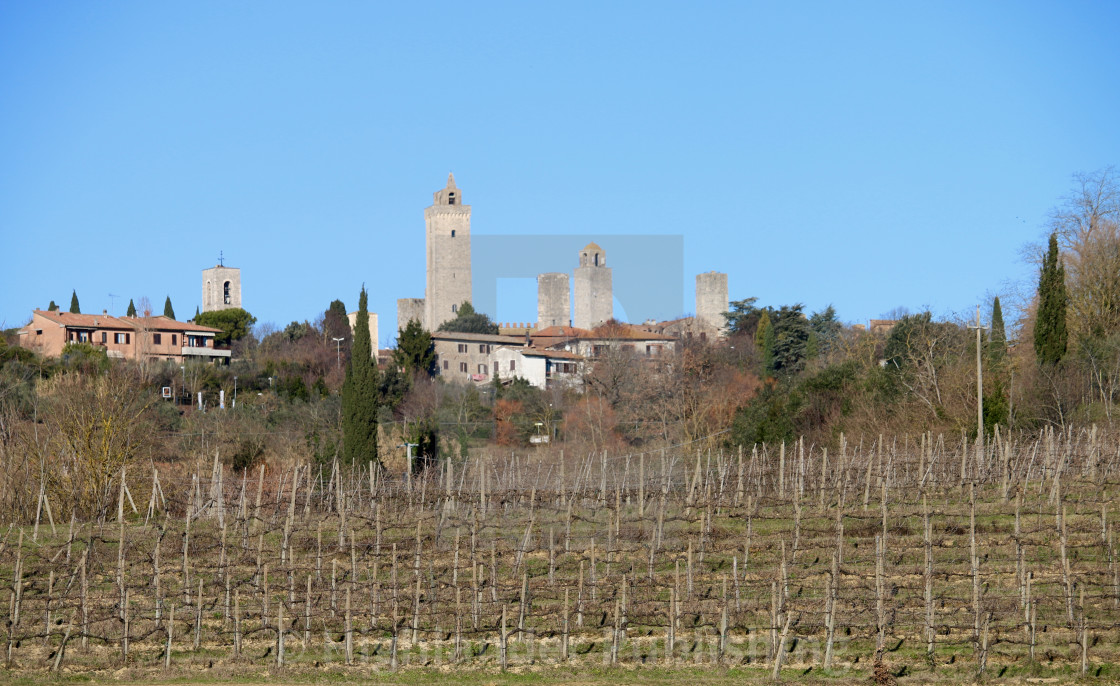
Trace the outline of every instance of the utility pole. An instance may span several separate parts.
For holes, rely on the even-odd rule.
[[[978,454],[982,454],[984,437],[983,426],[983,394],[982,371],[982,331],[989,328],[981,325],[980,314],[980,305],[976,306],[976,325],[967,327],[976,329],[976,362],[977,384],[977,418],[978,422],[977,435],[977,448]]]
[[[336,367],[340,370],[340,345],[343,340],[345,340],[345,337],[335,338],[337,337],[332,337],[332,340],[336,342]]]

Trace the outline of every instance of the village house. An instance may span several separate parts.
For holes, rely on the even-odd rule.
[[[19,345],[46,357],[59,357],[68,343],[88,343],[105,351],[108,357],[116,359],[185,361],[192,359],[228,363],[232,351],[216,347],[215,342],[219,329],[174,320],[161,316],[137,317],[115,317],[105,314],[82,314],[59,311],[34,310],[32,314],[32,321],[18,331]]]
[[[494,349],[503,346],[516,346],[524,344],[524,337],[442,331],[431,333],[437,364],[437,373],[448,380],[456,380],[468,382],[489,382],[491,373],[491,356]]]

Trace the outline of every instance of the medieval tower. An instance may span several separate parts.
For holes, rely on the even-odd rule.
[[[552,326],[569,326],[571,322],[570,289],[569,277],[568,273],[544,273],[537,276],[538,288],[538,312],[537,327],[542,329]]]
[[[463,204],[461,192],[456,185],[453,175],[449,174],[446,187],[434,193],[433,204],[425,210],[427,274],[424,308],[424,325],[427,330],[434,331],[444,322],[457,316],[458,305],[472,299],[470,225],[471,207]]]
[[[711,271],[696,275],[696,316],[701,320],[722,331],[726,326],[726,320],[723,314],[729,310],[728,282],[726,273]]]
[[[202,271],[202,304],[201,311],[205,312],[242,307],[240,269],[228,267],[221,264]]]
[[[591,329],[613,318],[612,271],[606,266],[605,251],[593,241],[579,252],[579,267],[575,268],[574,281],[574,307],[573,326],[577,328]]]

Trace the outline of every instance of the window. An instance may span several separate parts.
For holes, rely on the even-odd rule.
[[[599,256],[596,252],[594,259],[594,264],[595,266],[599,266]]]
[[[231,304],[230,281],[224,281],[224,304],[228,305]]]
[[[78,340],[81,342],[89,342],[90,338],[89,332],[85,331],[80,331],[82,332],[78,332]]]
[[[635,350],[635,346],[632,344],[624,344],[621,346],[621,350],[625,352],[632,352]]]
[[[707,339],[706,334],[706,332],[701,332],[699,335],[701,340],[705,340]]]
[[[443,368],[444,370],[448,370],[449,368],[449,362],[446,360],[444,360],[443,363]]]
[[[114,344],[124,344],[128,341],[126,339],[128,334],[121,333],[114,333]]]
[[[161,345],[162,341],[162,335],[159,333],[154,333],[153,336],[153,344],[156,345]]]
[[[468,366],[466,362],[461,362],[460,365],[460,371],[464,373],[468,373]]]
[[[511,371],[515,371],[516,369],[516,361],[514,360],[510,360],[509,369]]]
[[[451,232],[451,237],[455,237],[456,233],[456,230],[452,229]]]
[[[455,195],[453,192],[448,194],[448,204],[451,205],[456,205],[456,200]],[[451,235],[454,235],[454,231],[453,234]]]
[[[457,313],[457,305],[452,305],[452,309],[451,307],[453,313]]]
[[[461,353],[467,353],[468,351],[468,344],[458,344],[458,352]]]
[[[481,353],[486,354],[490,352],[490,345],[488,344],[480,344],[479,347],[479,353]]]
[[[101,332],[101,343],[103,344],[107,343],[107,332]]]
[[[479,364],[478,367],[478,373],[482,375],[486,375],[488,372],[487,365],[485,364]]]
[[[177,346],[177,336],[176,334],[172,334],[171,338],[171,342],[172,346]]]

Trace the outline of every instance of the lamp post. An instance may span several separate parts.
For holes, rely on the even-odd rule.
[[[232,405],[235,410],[236,407],[237,392],[238,380],[238,376],[234,375],[234,389]]]
[[[345,337],[332,337],[332,340],[336,342],[336,367],[340,370],[340,345],[343,340],[345,340]]]

